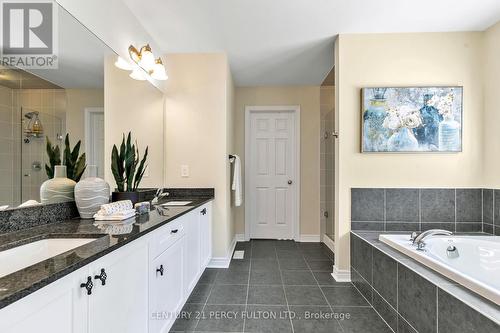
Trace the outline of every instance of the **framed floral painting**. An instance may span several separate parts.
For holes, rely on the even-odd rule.
[[[462,120],[463,98],[463,87],[382,87],[378,88],[362,88],[362,152],[462,152]]]

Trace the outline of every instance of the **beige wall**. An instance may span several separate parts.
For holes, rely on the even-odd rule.
[[[104,89],[66,89],[66,130],[70,135],[72,144],[75,144],[79,140],[81,140],[81,151],[85,151],[85,108],[90,107],[104,107]]]
[[[320,102],[320,86],[288,86],[286,87],[248,87],[236,88],[235,139],[235,153],[241,157],[244,166],[245,150],[245,106],[292,105],[300,105],[301,109],[300,137],[301,165],[300,163],[301,176],[300,211],[300,235],[320,235],[320,229]],[[236,234],[244,234],[244,226],[245,216],[244,207],[236,208]]]
[[[141,183],[140,187],[161,187],[164,183],[164,102],[164,94],[146,81],[135,81],[128,76],[129,72],[114,67],[115,56],[110,56],[105,60],[104,91],[105,125],[105,178],[113,189],[116,185],[110,169],[111,151],[114,143],[118,146],[121,142],[123,133],[132,132],[132,138],[138,142],[141,157],[146,146],[149,146],[148,163],[148,169]]]
[[[425,187],[457,187],[478,186],[482,184],[482,147],[483,73],[481,69],[482,57],[482,33],[459,33],[380,34],[339,35],[337,43],[336,67],[337,71],[336,108],[339,112],[339,182],[339,200],[336,236],[336,269],[349,270],[350,191],[351,187],[402,187],[406,186]],[[360,154],[361,125],[360,88],[368,86],[411,86],[414,85],[459,85],[464,87],[463,152],[455,154]]]
[[[499,102],[500,82],[500,22],[487,30],[484,35],[484,128],[483,132],[484,152],[484,159],[483,168],[485,186],[489,187],[500,188],[500,179],[498,166],[500,165],[500,140],[498,139],[500,131],[500,106]]]
[[[166,155],[165,165],[166,185],[173,187],[215,187],[215,195],[213,221],[213,257],[225,257],[230,254],[229,250],[234,236],[230,198],[229,165],[228,156],[230,152],[232,132],[232,82],[225,54],[170,54],[165,57],[169,79],[166,83],[165,105],[166,115],[165,149]],[[181,165],[189,165],[190,177],[181,177]]]

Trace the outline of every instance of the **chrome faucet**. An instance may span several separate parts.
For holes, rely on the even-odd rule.
[[[156,192],[155,196],[152,200],[151,203],[153,205],[157,205],[160,199],[164,198],[165,197],[170,195],[170,194],[168,191],[167,193],[165,188],[158,188]]]
[[[430,236],[437,235],[444,235],[448,236],[453,235],[453,233],[449,231],[440,229],[431,229],[426,231],[419,234],[417,234],[413,233],[411,239],[412,237],[413,244],[416,244],[418,250],[422,250],[425,246],[425,244],[424,239]]]

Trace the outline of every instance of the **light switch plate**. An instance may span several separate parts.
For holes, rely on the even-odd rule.
[[[187,165],[181,165],[181,177],[189,177],[189,166]]]

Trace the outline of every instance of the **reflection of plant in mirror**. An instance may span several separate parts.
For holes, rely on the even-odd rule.
[[[69,134],[67,134],[65,138],[65,146],[63,156],[63,161],[67,171],[67,178],[71,179],[77,182],[80,180],[86,168],[86,153],[79,155],[81,143],[80,139],[71,151],[70,145]],[[54,178],[55,165],[61,165],[61,153],[58,145],[52,147],[52,143],[47,136],[47,139],[46,149],[49,159],[50,166],[45,164],[46,173],[49,178]]]
[[[141,181],[147,166],[145,166],[148,153],[148,147],[146,147],[143,157],[139,164],[140,155],[139,157],[139,151],[137,147],[137,141],[133,146],[131,143],[131,133],[129,131],[126,142],[124,134],[119,152],[116,145],[113,146],[111,160],[111,164],[112,172],[116,182],[118,192],[131,192],[136,191]]]

